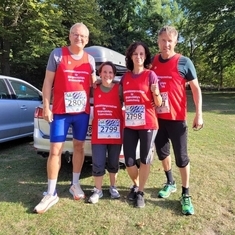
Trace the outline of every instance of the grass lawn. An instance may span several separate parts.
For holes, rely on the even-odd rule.
[[[194,111],[191,94],[189,97],[189,110],[188,114],[189,138],[189,153],[191,161],[191,169],[190,190],[196,214],[192,216],[185,216],[181,214],[181,206],[179,202],[181,191],[180,178],[178,170],[173,161],[173,170],[178,190],[167,199],[157,199],[157,193],[165,181],[165,175],[160,163],[157,159],[152,163],[150,176],[145,189],[146,207],[142,209],[136,209],[126,198],[131,182],[125,170],[121,169],[118,178],[118,186],[121,196],[121,200],[110,200],[108,193],[108,176],[104,180],[104,197],[95,205],[88,204],[83,201],[74,201],[68,191],[71,178],[71,165],[63,163],[59,176],[57,189],[60,201],[44,214],[40,215],[32,213],[34,206],[41,200],[43,191],[47,189],[46,160],[37,155],[31,142],[21,141],[17,144],[7,143],[0,146],[0,235],[23,235],[27,234],[60,235],[70,234],[89,235],[136,235],[140,234],[171,235],[235,235],[235,175],[234,170],[235,148],[235,92],[203,92],[204,129],[194,132],[191,127]],[[81,181],[85,193],[89,196],[93,185],[93,179],[91,175],[91,165],[84,164]]]

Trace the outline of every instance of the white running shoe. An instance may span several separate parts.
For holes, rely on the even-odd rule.
[[[103,194],[102,190],[98,190],[97,188],[94,188],[93,193],[88,200],[88,202],[94,204],[98,202],[100,198],[104,197],[103,196]]]
[[[34,213],[35,212],[39,214],[45,213],[48,209],[54,205],[59,201],[59,198],[56,193],[55,195],[46,194],[40,202],[34,209]]]
[[[69,192],[73,195],[74,200],[78,200],[86,198],[85,197],[85,195],[83,191],[80,186],[80,184],[74,184],[76,185],[71,185],[70,190],[69,188]]]
[[[109,191],[110,194],[112,199],[116,199],[120,198],[120,195],[116,187],[114,186],[110,186]]]

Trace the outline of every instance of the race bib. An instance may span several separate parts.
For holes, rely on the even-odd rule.
[[[120,120],[118,119],[99,119],[98,122],[98,139],[120,139]]]
[[[145,106],[143,105],[127,105],[125,108],[125,125],[128,126],[141,126],[146,124],[145,115]]]
[[[168,92],[163,92],[162,94],[161,92],[162,100],[162,104],[161,106],[156,108],[157,113],[170,113],[169,101],[168,96]]]
[[[64,95],[65,105],[65,109],[66,113],[77,113],[84,112],[86,107],[87,102],[87,98],[86,93],[85,91],[75,91],[73,92],[65,92]]]

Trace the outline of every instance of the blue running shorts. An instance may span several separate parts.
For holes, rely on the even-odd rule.
[[[89,114],[85,113],[81,113],[77,114],[54,114],[53,116],[53,120],[50,124],[50,142],[54,143],[59,142],[65,142],[68,131],[70,126],[71,126],[73,135],[73,138],[80,141],[84,141],[86,137],[89,121]]]

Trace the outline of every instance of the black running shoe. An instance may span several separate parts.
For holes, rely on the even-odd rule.
[[[136,198],[136,194],[138,190],[138,186],[134,185],[131,187],[131,188],[129,193],[127,197],[129,199],[127,200],[134,201]]]
[[[136,194],[136,200],[135,205],[137,208],[141,208],[145,207],[144,193],[140,191],[139,190]]]

